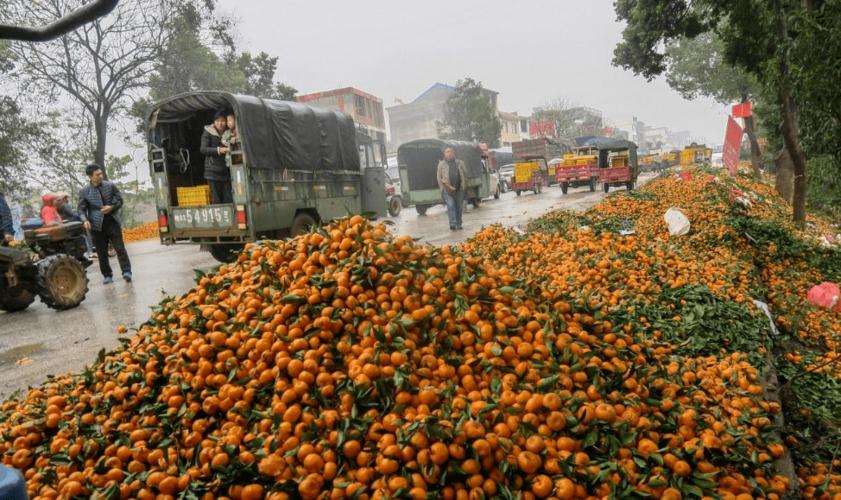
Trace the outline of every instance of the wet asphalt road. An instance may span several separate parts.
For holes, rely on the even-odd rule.
[[[135,278],[133,283],[126,283],[119,278],[111,285],[103,286],[96,263],[88,269],[90,288],[87,298],[79,307],[58,313],[37,302],[25,311],[12,314],[0,313],[0,399],[4,399],[15,391],[39,384],[49,375],[81,370],[102,349],[112,349],[118,345],[116,328],[122,324],[134,329],[149,317],[151,308],[161,300],[164,294],[179,295],[189,290],[194,284],[194,269],[208,270],[218,265],[208,253],[199,251],[197,246],[185,245],[162,247],[157,240],[129,244],[128,248]],[[463,218],[465,230],[454,232],[449,230],[445,206],[441,205],[430,208],[426,216],[420,217],[414,208],[405,208],[394,220],[397,234],[409,234],[436,245],[455,243],[467,238],[487,224],[499,223],[508,226],[516,226],[554,209],[586,210],[605,196],[601,191],[591,192],[586,188],[572,189],[564,196],[556,185],[546,189],[539,195],[525,193],[518,197],[512,192],[504,193],[499,200],[485,200],[479,208],[468,207]],[[112,259],[112,267],[117,270],[116,259]],[[641,183],[652,177],[640,177]]]

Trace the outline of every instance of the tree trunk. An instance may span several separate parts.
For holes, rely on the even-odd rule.
[[[108,179],[107,169],[105,163],[106,150],[107,132],[107,125],[108,117],[104,115],[99,116],[94,118],[95,143],[94,148],[94,163],[98,164],[102,169],[104,179]]]
[[[753,174],[755,178],[760,178],[762,173],[761,164],[761,150],[756,135],[753,113],[751,115],[744,118],[745,128],[745,132],[749,140],[751,155],[751,163]],[[742,96],[742,103],[748,102],[748,96]]]
[[[782,49],[778,55],[779,61],[779,101],[781,120],[781,130],[785,146],[790,154],[794,168],[793,213],[793,221],[798,225],[804,225],[806,217],[806,199],[807,185],[805,156],[799,142],[799,135],[797,121],[797,116],[789,82],[789,67],[786,47],[788,36],[785,17],[782,7],[781,0],[774,1],[778,33]]]
[[[794,166],[790,154],[784,146],[775,157],[776,171],[775,187],[780,196],[785,199],[788,203],[792,203],[794,186]]]

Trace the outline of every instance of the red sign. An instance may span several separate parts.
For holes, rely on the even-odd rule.
[[[744,102],[739,104],[733,105],[732,110],[732,114],[734,118],[745,118],[751,116],[752,112],[752,102]]]
[[[529,135],[531,138],[544,137],[554,137],[556,132],[554,121],[548,120],[533,120],[529,122]]]
[[[741,142],[743,131],[742,127],[730,116],[728,120],[722,157],[723,163],[728,169],[729,174],[736,176],[741,147]]]

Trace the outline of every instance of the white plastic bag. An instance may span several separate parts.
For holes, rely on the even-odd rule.
[[[664,215],[664,218],[668,226],[670,235],[675,236],[679,236],[686,235],[690,230],[690,223],[687,217],[683,213],[682,211],[673,207],[667,210]]]

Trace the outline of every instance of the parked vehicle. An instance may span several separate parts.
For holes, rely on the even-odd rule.
[[[482,199],[498,195],[499,186],[484,160],[479,146],[470,142],[442,140],[438,139],[421,139],[402,144],[398,149],[398,158],[403,207],[414,206],[420,215],[425,215],[429,207],[443,203],[441,192],[437,182],[437,168],[446,147],[454,147],[457,157],[465,162],[467,181],[465,200],[476,207],[480,205]]]
[[[150,169],[155,195],[162,244],[193,243],[207,245],[214,257],[227,262],[244,243],[262,238],[276,238],[299,234],[322,222],[356,213],[363,213],[373,217],[386,215],[386,201],[384,171],[385,151],[383,144],[366,137],[358,138],[353,119],[342,113],[295,103],[220,92],[190,92],[156,103],[148,118],[148,140]],[[236,116],[240,140],[227,156],[232,182],[233,204],[211,204],[205,193],[204,162],[199,147],[203,127],[212,121],[214,110],[230,108]]]
[[[397,178],[392,177],[387,170],[386,175],[386,193],[387,207],[389,215],[393,217],[397,217],[401,211],[403,202],[402,199],[402,193],[400,185],[399,177]]]
[[[557,183],[561,186],[562,193],[567,194],[569,187],[589,186],[590,191],[594,191],[599,178],[598,157],[598,150],[591,146],[573,148],[573,152],[564,156],[562,164],[557,167],[555,176]]]
[[[515,164],[511,163],[501,166],[499,169],[499,180],[502,193],[510,191],[512,189],[514,172]]]
[[[532,191],[536,194],[541,193],[548,171],[548,164],[545,157],[525,155],[523,159],[515,163],[512,188],[519,197],[523,191]]]
[[[605,193],[609,192],[610,187],[624,186],[629,190],[633,189],[639,173],[639,166],[637,156],[637,145],[630,141],[608,138],[596,137],[587,140],[584,146],[590,146],[598,152],[599,182],[601,182]]]
[[[0,310],[13,312],[25,309],[39,296],[44,304],[53,309],[62,310],[76,307],[85,299],[88,288],[87,267],[91,265],[91,261],[85,257],[86,248],[82,222],[69,222],[62,225],[24,230],[24,240],[13,247],[0,247]]]
[[[707,148],[704,144],[700,145],[693,143],[683,149],[680,153],[680,165],[689,165],[707,163],[708,165],[711,161],[713,152],[711,148]]]
[[[549,138],[545,138],[529,139],[518,142],[512,144],[512,148],[513,158],[515,162],[523,160],[527,157],[536,158],[543,158],[547,162],[546,169],[547,179],[544,180],[549,184],[555,184],[555,164],[549,164],[547,159],[559,158],[571,151],[571,145],[558,139]]]

